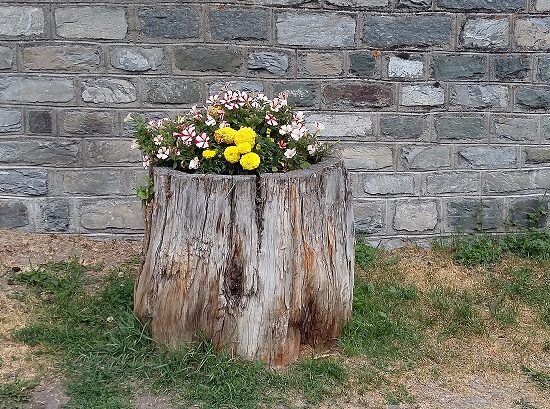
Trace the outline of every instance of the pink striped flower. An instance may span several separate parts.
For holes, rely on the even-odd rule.
[[[196,136],[195,141],[195,145],[200,148],[203,149],[208,148],[209,146],[209,136],[204,132]]]

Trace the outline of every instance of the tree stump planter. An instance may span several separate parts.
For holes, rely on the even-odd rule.
[[[154,168],[155,193],[145,261],[136,285],[134,310],[138,318],[150,324],[154,340],[173,346],[190,341],[199,333],[210,339],[218,349],[225,349],[247,359],[263,361],[272,366],[284,365],[297,359],[301,345],[309,345],[317,350],[331,348],[351,314],[354,264],[354,230],[349,177],[341,159],[334,157],[312,166],[308,169],[281,174],[264,174],[260,176],[240,176],[189,174],[166,168]]]

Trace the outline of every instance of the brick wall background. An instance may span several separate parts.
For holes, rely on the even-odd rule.
[[[227,80],[235,87],[272,94],[287,89],[293,102],[311,114],[310,119],[327,124],[326,137],[339,140],[353,175],[358,230],[397,246],[405,240],[422,240],[444,233],[472,230],[503,231],[512,224],[526,225],[529,213],[537,209],[550,182],[550,0],[283,0],[143,2],[125,1],[41,1],[27,2],[6,0],[0,6],[0,228],[97,234],[140,234],[141,223],[140,206],[133,189],[142,179],[138,152],[130,150],[131,130],[122,120],[131,111],[162,117],[202,101]]]

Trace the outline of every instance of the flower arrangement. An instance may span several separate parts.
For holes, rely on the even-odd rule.
[[[187,116],[176,116],[174,120],[166,118],[147,122],[142,116],[126,118],[136,122],[136,146],[141,150],[144,167],[155,166],[165,166],[191,173],[240,174],[273,173],[307,168],[310,164],[318,162],[328,154],[329,148],[317,139],[322,126],[316,123],[312,130],[306,127],[304,114],[293,109],[288,103],[286,94],[280,94],[272,100],[261,94],[252,95],[241,91],[223,90],[218,94],[211,96],[203,108],[193,107]]]

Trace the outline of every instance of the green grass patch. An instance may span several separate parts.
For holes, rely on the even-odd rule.
[[[522,368],[523,373],[528,377],[530,381],[534,383],[541,389],[546,390],[550,390],[550,374],[524,366]]]
[[[482,235],[480,236],[472,236],[463,238],[454,242],[453,247],[454,251],[453,258],[460,264],[466,266],[486,265],[498,262],[501,258],[503,253],[503,248],[499,240],[489,236]]]
[[[483,334],[485,330],[485,324],[475,304],[473,296],[466,291],[461,291],[445,288],[437,288],[429,293],[428,297],[432,308],[436,312],[435,316],[440,324],[443,325],[444,331],[453,336],[460,335],[476,335]]]
[[[29,395],[32,389],[36,386],[36,382],[29,380],[19,380],[9,383],[0,383],[0,409],[16,409],[29,400]]]

